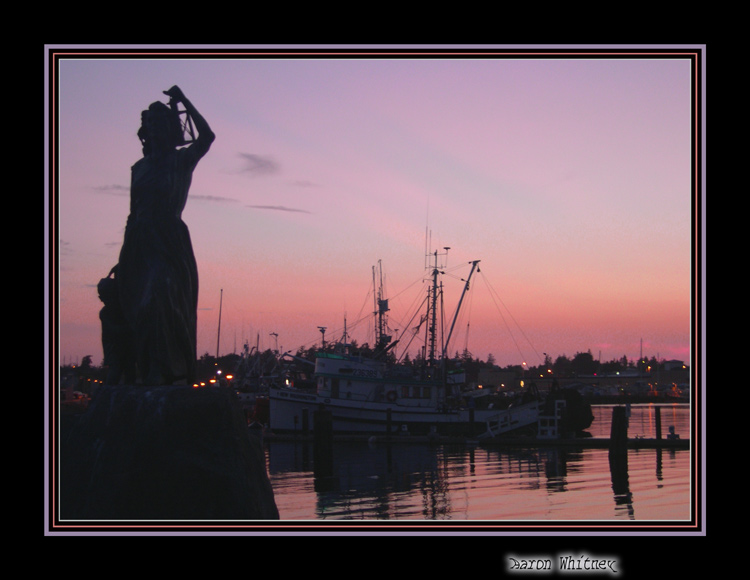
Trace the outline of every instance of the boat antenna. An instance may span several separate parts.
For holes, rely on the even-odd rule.
[[[328,327],[319,326],[318,328],[322,334],[322,345],[323,351],[325,348],[325,332],[327,328]]]

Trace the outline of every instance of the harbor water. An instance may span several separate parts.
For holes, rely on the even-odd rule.
[[[622,521],[677,522],[691,519],[691,471],[694,465],[690,449],[628,449],[626,470],[612,468],[607,448],[544,445],[516,448],[470,445],[446,445],[408,443],[334,442],[330,461],[316,463],[313,445],[309,442],[270,441],[266,443],[267,467],[281,519],[300,521],[323,520],[431,520],[523,522],[613,522]],[[688,404],[659,405],[662,429],[665,439],[671,426],[682,440],[690,437],[691,418]],[[655,405],[634,405],[629,408],[628,437],[655,438]],[[596,419],[587,432],[596,439],[610,436],[611,404],[591,407]]]

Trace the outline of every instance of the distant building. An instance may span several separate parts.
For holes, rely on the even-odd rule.
[[[518,377],[516,371],[511,371],[499,369],[491,369],[483,368],[479,370],[478,377],[478,386],[485,388],[497,388],[501,389],[508,388],[515,388],[518,384]]]
[[[670,360],[664,362],[663,365],[664,370],[668,371],[675,370],[680,370],[685,367],[684,362],[679,360]]]

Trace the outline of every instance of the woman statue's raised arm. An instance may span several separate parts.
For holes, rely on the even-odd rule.
[[[168,90],[163,92],[170,97],[171,101],[182,103],[191,119],[198,133],[198,135],[192,147],[197,146],[199,156],[203,156],[208,150],[215,138],[214,134],[206,121],[178,86],[174,85]]]

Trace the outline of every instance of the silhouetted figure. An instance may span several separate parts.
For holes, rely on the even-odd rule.
[[[142,140],[144,156],[131,167],[131,204],[116,277],[123,317],[127,324],[135,350],[137,382],[149,385],[171,384],[184,381],[190,383],[195,379],[198,275],[189,232],[181,217],[186,202],[194,168],[208,150],[215,136],[204,119],[176,85],[164,93],[170,97],[170,106],[156,101],[143,111],[138,136]],[[176,103],[182,103],[198,133],[197,138],[184,147],[185,141]]]
[[[104,364],[108,369],[104,383],[111,385],[119,384],[122,378],[126,384],[135,382],[135,358],[132,340],[132,336],[122,312],[116,278],[117,265],[110,272],[107,277],[100,280],[97,287],[99,296],[104,305],[100,312],[100,318],[102,326],[102,342],[104,357]]]

